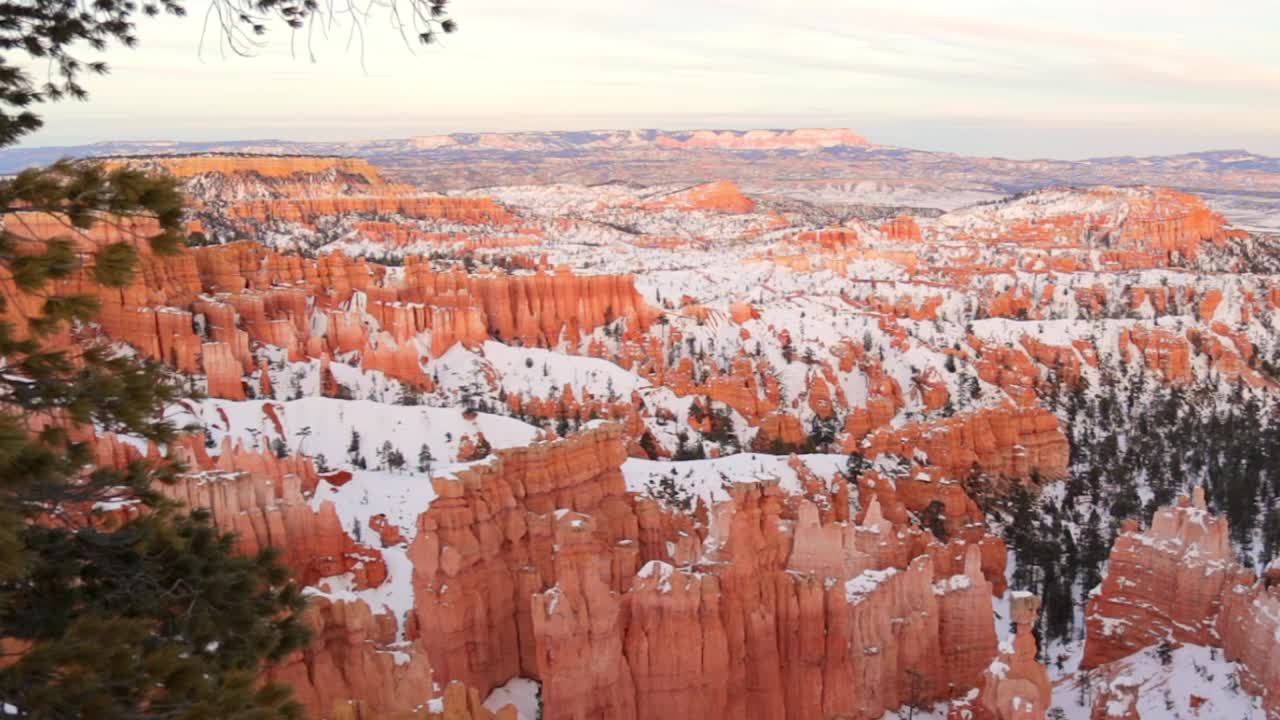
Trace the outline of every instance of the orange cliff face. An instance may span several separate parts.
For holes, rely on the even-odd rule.
[[[519,671],[542,680],[546,718],[811,717],[818,713],[871,719],[902,703],[910,692],[891,667],[920,667],[930,696],[943,696],[950,685],[971,686],[994,653],[995,638],[976,640],[989,622],[991,589],[971,556],[966,577],[936,592],[934,563],[927,555],[912,561],[906,547],[894,548],[892,525],[872,514],[860,527],[821,521],[815,505],[782,496],[771,486],[745,485],[735,488],[732,500],[712,509],[709,524],[689,543],[666,534],[679,527],[623,493],[615,466],[624,457],[618,429],[608,429],[519,452],[498,451],[498,461],[456,489],[439,486],[452,499],[432,505],[415,546],[427,554],[417,565],[428,603],[417,616],[432,657],[446,657],[443,673],[484,689]],[[447,598],[454,593],[489,596],[489,619],[482,627],[449,620],[460,606]],[[479,631],[493,652],[461,653]],[[460,511],[483,496],[492,518]],[[452,518],[473,518],[464,534]],[[773,644],[776,637],[796,637],[797,643]],[[437,568],[435,581],[421,575],[423,569]],[[513,564],[522,568],[514,577],[502,569]],[[909,628],[893,624],[906,616]],[[747,658],[745,668],[729,659]]]
[[[696,186],[666,197],[652,207],[675,207],[688,210],[704,210],[728,213],[747,213],[755,210],[755,202],[743,194],[735,183],[723,180]]]
[[[970,217],[952,223],[963,228],[949,235],[950,239],[1006,242],[1026,246],[1063,248],[1077,250],[1088,247],[1109,248],[1104,261],[1120,267],[1139,267],[1165,264],[1175,254],[1187,258],[1197,257],[1205,243],[1220,244],[1243,233],[1227,229],[1225,218],[1211,209],[1200,197],[1171,189],[1142,187],[1134,188],[1096,187],[1080,190],[1068,188],[1042,191],[1031,195],[1028,201],[962,211]]]
[[[246,398],[242,377],[256,368],[251,349],[260,343],[285,348],[291,361],[357,351],[362,367],[379,370],[419,388],[430,386],[419,365],[423,353],[413,341],[420,337],[431,356],[438,356],[458,342],[475,343],[492,337],[541,347],[566,339],[573,343],[599,326],[624,317],[636,331],[644,331],[659,313],[642,300],[629,276],[579,276],[570,273],[478,276],[434,269],[411,261],[399,280],[387,280],[386,267],[336,254],[312,259],[280,254],[249,242],[191,249],[171,258],[143,254],[141,270],[132,284],[120,291],[97,289],[83,276],[63,282],[68,289],[96,291],[102,303],[98,326],[109,338],[128,342],[153,358],[185,372],[206,374],[210,396],[234,399]],[[9,303],[5,312],[13,318],[37,310],[37,300]],[[1,279],[14,297],[23,298],[9,280]]]
[[[335,576],[347,577],[353,590],[375,589],[387,582],[388,570],[381,551],[353,540],[342,526],[333,504],[325,502],[313,507],[311,499],[319,479],[310,459],[296,455],[279,458],[274,452],[248,450],[227,440],[216,457],[208,454],[201,436],[183,436],[169,450],[192,471],[173,484],[159,487],[161,493],[192,508],[207,508],[219,531],[236,534],[236,551],[251,555],[269,546],[282,550],[281,560],[301,585],[323,585]],[[288,658],[270,672],[272,678],[287,683],[314,717],[344,717],[339,712],[329,716],[330,710],[358,697],[374,717],[413,711],[432,696],[432,675],[426,656],[398,641],[395,619],[359,599],[335,601],[327,597],[311,597],[305,617],[314,634],[312,645]],[[108,434],[94,439],[98,463],[119,467],[140,457],[138,450]],[[154,446],[148,456],[160,457]]]
[[[1260,579],[1236,562],[1225,519],[1208,513],[1202,488],[1196,488],[1193,498],[1182,497],[1176,506],[1157,510],[1150,527],[1142,532],[1132,521],[1117,538],[1110,554],[1107,577],[1090,598],[1086,611],[1087,634],[1081,668],[1095,668],[1166,640],[1222,648],[1227,660],[1241,663],[1241,687],[1262,698],[1269,717],[1280,717],[1280,647],[1273,641],[1280,631],[1280,587],[1269,578]]]
[[[490,198],[450,197],[426,194],[408,185],[389,182],[365,159],[340,157],[209,154],[185,156],[148,156],[107,160],[107,165],[129,165],[166,172],[186,181],[193,190],[190,200],[197,229],[209,230],[222,239],[256,237],[263,224],[292,224],[295,230],[315,230],[317,223],[355,227],[349,221],[352,217],[386,221],[386,215],[399,215],[399,221],[367,237],[449,242],[456,240],[448,233],[431,233],[414,224],[415,220],[427,221],[447,230],[463,224],[511,233],[517,229],[517,219],[510,211]],[[491,238],[479,237],[469,241],[483,247]]]
[[[820,503],[783,494],[772,484],[735,485],[730,500],[709,509],[704,521],[664,511],[654,501],[627,494],[619,467],[625,456],[620,428],[604,425],[564,440],[495,452],[493,458],[449,478],[435,478],[436,499],[417,517],[417,532],[404,548],[412,567],[413,608],[400,622],[357,599],[342,599],[326,590],[336,578],[321,576],[311,612],[316,642],[276,671],[276,677],[294,683],[315,717],[360,718],[410,712],[434,694],[433,684],[462,683],[482,696],[515,675],[539,679],[546,719],[731,717],[765,720],[841,716],[869,720],[919,694],[938,699],[974,686],[997,651],[991,616],[992,585],[983,577],[979,548],[970,545],[950,576],[929,553],[912,557],[911,538],[881,516],[874,500],[862,522],[855,525],[831,516],[832,496],[814,496]],[[195,503],[210,503],[219,524],[233,520],[256,533],[257,521],[243,509],[282,505],[266,484],[208,485],[184,491]],[[289,540],[294,546],[341,554],[352,543],[341,527],[312,521],[313,535]],[[245,453],[225,447],[226,463],[252,464]],[[452,689],[454,708],[469,693]],[[913,686],[903,667],[920,676]]]
[[[356,196],[301,199],[288,198],[284,199],[258,200],[235,204],[225,210],[226,216],[237,220],[277,221],[309,223],[320,217],[359,214],[380,214],[395,213],[411,219],[431,219],[466,224],[513,226],[516,220],[503,208],[489,198],[472,199],[467,198],[404,196]]]
[[[1058,418],[1044,408],[1017,408],[1006,405],[954,416],[935,423],[915,423],[895,429],[884,429],[873,433],[855,448],[871,459],[888,452],[912,459],[918,449],[927,455],[929,464],[941,468],[950,478],[965,478],[975,465],[991,475],[1025,478],[1037,472],[1043,479],[1058,479],[1066,476],[1069,448]]]
[[[366,160],[357,158],[318,156],[281,156],[259,155],[204,154],[180,156],[148,156],[107,160],[106,165],[155,166],[179,178],[187,178],[207,174],[221,174],[225,175],[252,174],[268,178],[289,178],[296,175],[307,175],[331,172],[344,175],[358,176],[371,185],[383,185],[384,181],[378,171]]]

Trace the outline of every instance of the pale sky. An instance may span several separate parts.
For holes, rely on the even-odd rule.
[[[642,128],[849,127],[882,144],[990,155],[1072,158],[1108,154],[1150,154],[1232,148],[1280,156],[1280,3],[1275,0],[1071,0],[899,0],[888,2],[840,0],[453,0],[451,12],[461,29],[437,47],[409,51],[382,16],[365,29],[364,65],[342,26],[312,43],[318,59],[290,55],[288,29],[276,30],[275,43],[252,58],[221,57],[211,41],[198,53],[204,5],[197,0],[188,19],[143,20],[138,50],[110,50],[111,76],[89,79],[90,101],[45,107],[47,126],[26,145],[74,144],[107,140],[362,139],[462,131]]]

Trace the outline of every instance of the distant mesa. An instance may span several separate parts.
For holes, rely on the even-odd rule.
[[[865,137],[848,129],[804,129],[726,130],[699,130],[669,131],[663,130],[495,133],[461,133],[412,137],[411,144],[418,150],[507,151],[533,152],[575,148],[584,150],[635,149],[651,146],[656,148],[766,151],[787,149],[810,150],[841,146],[867,146],[871,144]]]
[[[866,138],[848,129],[798,129],[794,130],[751,130],[747,131],[707,130],[684,133],[664,133],[655,139],[655,144],[670,147],[748,150],[773,150],[790,148],[808,150],[839,146],[867,146],[871,144]]]
[[[384,182],[377,170],[365,159],[331,156],[204,153],[200,154],[168,155],[161,154],[107,159],[107,164],[152,165],[180,178],[188,178],[210,173],[233,175],[251,173],[270,178],[286,178],[301,174],[319,174],[329,172],[363,177],[370,185],[380,185]]]

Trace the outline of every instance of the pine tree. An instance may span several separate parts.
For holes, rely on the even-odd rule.
[[[1106,560],[1109,553],[1109,543],[1103,534],[1101,518],[1096,506],[1091,512],[1082,531],[1082,537],[1079,544],[1080,550],[1080,573],[1083,592],[1086,594],[1101,582],[1101,566]]]
[[[347,450],[348,461],[351,465],[364,470],[367,466],[366,462],[361,452],[360,444],[361,442],[359,432],[353,428],[351,434]]]
[[[385,469],[389,467],[389,457],[394,449],[392,443],[388,440],[383,443],[376,451],[376,455],[378,459],[378,469]]]
[[[70,343],[67,328],[94,321],[99,307],[94,293],[67,292],[95,284],[109,290],[128,286],[144,256],[178,253],[183,243],[183,200],[174,178],[89,162],[64,161],[0,180],[0,264],[5,286],[0,301],[0,497],[0,633],[8,652],[0,666],[0,698],[9,717],[190,720],[296,717],[301,713],[286,687],[258,681],[262,667],[305,645],[301,595],[271,550],[250,558],[234,554],[232,537],[216,530],[205,511],[188,512],[162,499],[153,484],[172,481],[183,470],[177,463],[137,461],[124,468],[94,467],[91,446],[75,439],[95,430],[136,436],[163,446],[176,436],[162,410],[182,393],[182,385],[160,365],[83,337]],[[0,6],[0,146],[9,147],[44,124],[33,108],[43,103],[87,97],[81,77],[107,73],[107,64],[78,55],[114,44],[135,45],[137,18],[186,14],[183,0],[71,3],[60,0],[32,0]],[[331,22],[314,0],[212,0],[223,47],[247,55],[271,20],[296,30],[309,21]],[[445,14],[446,0],[390,0],[392,14],[415,17],[415,39],[426,44],[457,28]],[[131,503],[137,512],[123,522],[93,515],[98,502]],[[368,9],[340,1],[326,10],[364,23]],[[27,218],[51,219],[66,229],[56,236],[36,234]],[[102,225],[112,241],[92,242],[90,232]],[[30,73],[43,71],[47,77],[37,84]]]
[[[1162,665],[1168,667],[1172,664],[1173,647],[1172,643],[1167,638],[1158,643],[1156,651],[1158,657]]]
[[[431,473],[432,464],[435,459],[426,443],[423,443],[421,446],[417,456],[417,468],[418,472],[425,474]]]
[[[174,180],[123,167],[108,169],[96,163],[61,162],[47,169],[25,171],[0,183],[0,201],[6,221],[0,231],[0,263],[10,280],[0,303],[0,354],[6,367],[0,381],[0,569],[0,633],[11,650],[0,670],[0,695],[13,716],[33,718],[198,718],[295,717],[299,710],[285,687],[257,682],[264,664],[279,660],[305,643],[306,631],[300,620],[303,599],[272,551],[246,558],[235,554],[233,538],[216,530],[205,511],[189,513],[162,498],[154,484],[173,481],[183,469],[174,463],[137,461],[124,468],[94,467],[91,446],[74,438],[94,429],[137,436],[164,445],[175,439],[177,429],[164,419],[163,409],[182,394],[183,385],[160,365],[88,339],[69,343],[72,326],[95,321],[98,307],[95,294],[68,292],[66,288],[123,288],[131,282],[143,256],[179,253],[182,242],[182,199]],[[55,64],[71,61],[63,43],[83,32],[66,26],[86,20],[55,13],[5,27],[15,10],[0,8],[0,45],[17,26],[31,33],[30,42]],[[36,101],[6,57],[0,67],[0,145],[39,124],[35,115],[3,111]],[[64,224],[66,235],[50,238],[28,230],[27,218],[39,213]],[[102,502],[131,504],[138,512],[124,521],[99,516],[92,508]],[[95,246],[82,237],[103,223],[118,229],[117,240]],[[128,12],[130,4],[100,9],[101,13]],[[69,76],[62,91],[76,92]]]
[[[394,448],[387,453],[385,462],[388,469],[395,471],[399,471],[403,469],[406,463],[404,455],[400,452],[398,448]]]
[[[946,543],[949,537],[945,524],[945,505],[939,500],[934,500],[921,512],[920,521],[921,526],[928,530],[941,542]]]
[[[401,384],[397,400],[397,404],[404,406],[416,406],[421,404],[421,398],[419,393],[414,388],[407,384]]]
[[[639,445],[644,451],[649,459],[657,459],[657,445],[652,433],[646,430],[642,435],[639,441]]]

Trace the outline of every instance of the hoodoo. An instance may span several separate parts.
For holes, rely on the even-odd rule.
[[[1062,169],[994,179],[986,163],[952,188],[959,157],[935,158],[928,179],[832,179],[877,157],[874,178],[921,154],[874,146],[846,130],[474,134],[380,142],[372,159],[211,153],[110,159],[107,164],[169,173],[188,189],[187,248],[170,256],[139,246],[137,273],[110,287],[87,261],[60,270],[54,285],[96,297],[97,315],[41,338],[53,348],[91,347],[164,365],[193,396],[156,411],[180,430],[168,447],[89,425],[69,428],[103,466],[182,461],[180,477],[160,494],[189,508],[205,508],[242,554],[274,547],[304,596],[312,641],[268,668],[316,720],[874,720],[912,715],[961,720],[1152,717],[1151,708],[1280,719],[1280,525],[1273,507],[1280,482],[1264,440],[1277,432],[1280,302],[1272,241],[1229,225],[1230,204],[1156,186],[1049,187],[1006,197],[994,188],[1042,187]],[[154,221],[69,229],[58,215],[31,213],[4,226],[48,241],[68,233],[85,256]],[[0,281],[15,338],[36,337],[43,300],[10,271]],[[501,181],[436,195],[408,183],[460,165]],[[102,503],[103,522],[148,517],[137,503]],[[698,172],[633,183],[677,156]],[[1212,666],[1192,677],[1159,661],[1169,655]],[[1152,692],[1183,680],[1195,686],[1153,703]],[[28,424],[37,431],[68,422],[56,411]],[[1145,528],[1125,518],[1167,503]],[[606,165],[626,177],[586,182]],[[534,182],[552,166],[556,185]]]

